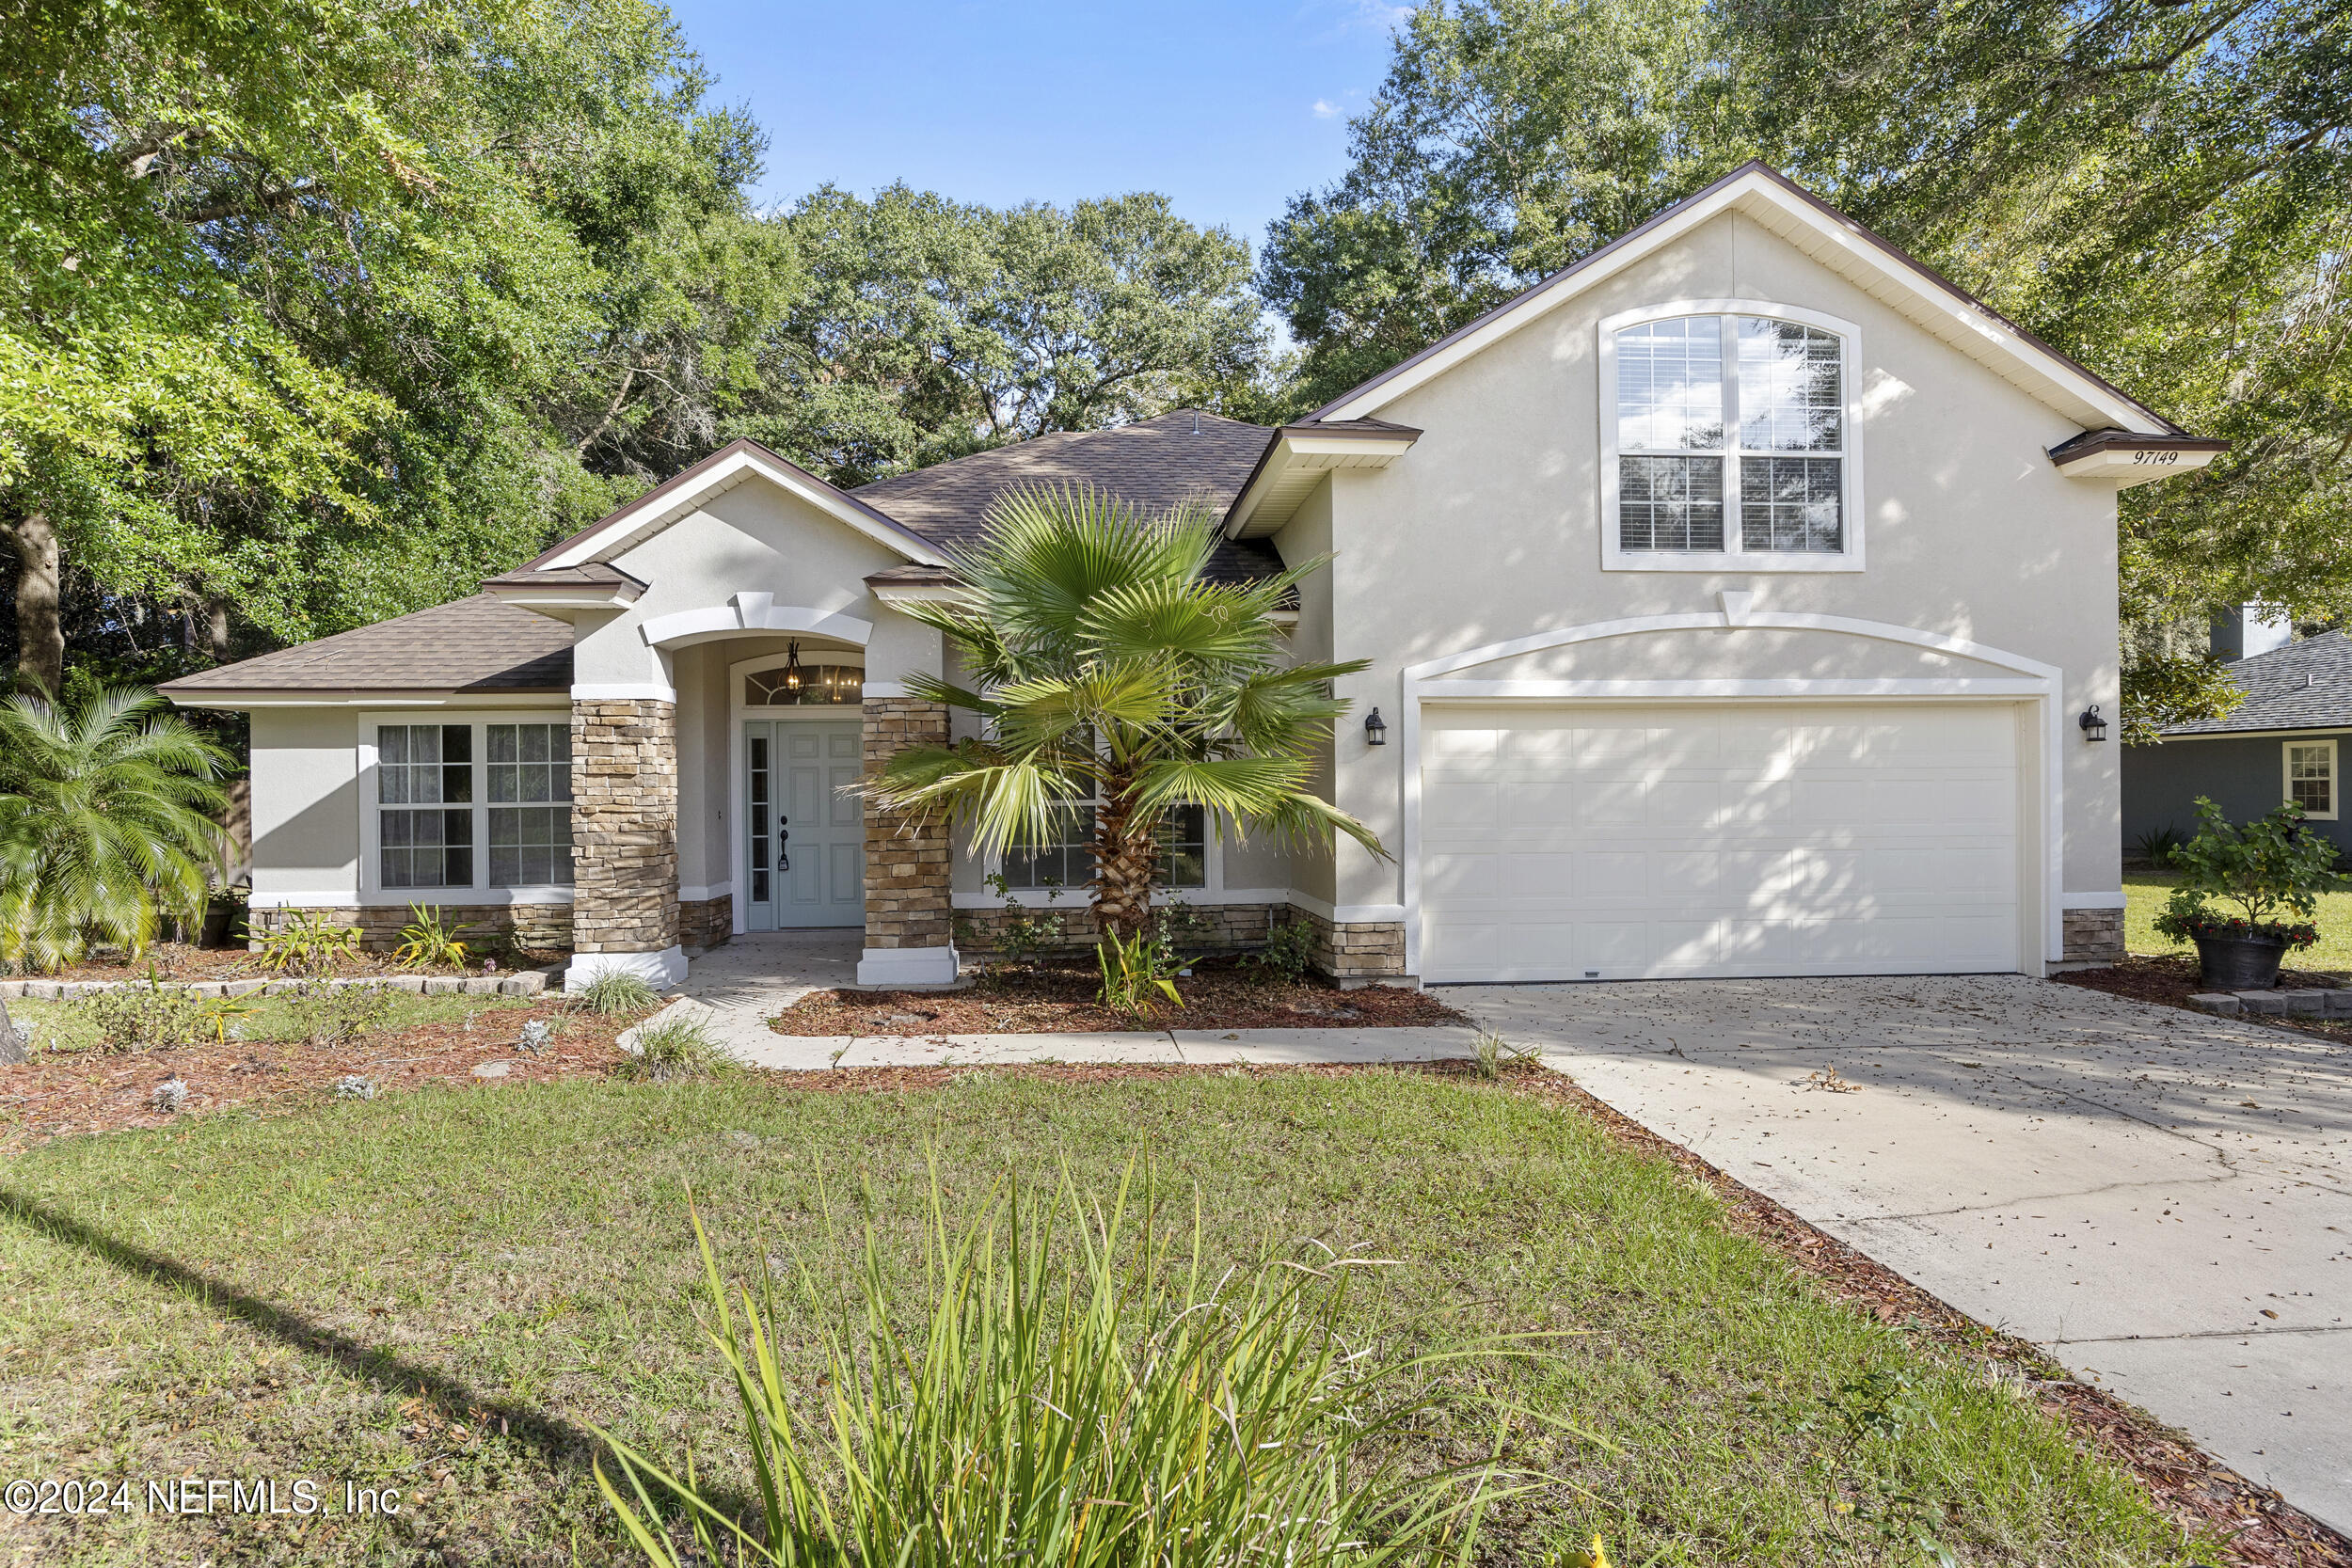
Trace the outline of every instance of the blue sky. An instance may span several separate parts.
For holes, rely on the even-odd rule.
[[[1389,29],[1402,10],[1375,0],[1191,0],[1186,4],[972,4],[945,0],[842,0],[830,4],[759,5],[751,0],[669,0],[688,37],[718,76],[716,101],[746,103],[771,136],[761,201],[789,200],[827,180],[865,195],[897,179],[958,198],[998,206],[1033,198],[1057,202],[1140,189],[1163,191],[1190,221],[1228,226],[1255,244],[1293,193],[1332,181],[1344,167],[1345,117],[1359,110],[1386,70]]]

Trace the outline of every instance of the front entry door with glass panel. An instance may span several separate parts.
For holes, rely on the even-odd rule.
[[[860,721],[751,721],[745,723],[747,863],[749,885],[745,921],[750,930],[864,925],[864,828],[861,800],[842,792],[862,775]]]

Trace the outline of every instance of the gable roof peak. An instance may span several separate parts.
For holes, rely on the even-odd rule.
[[[2086,426],[2147,435],[2183,436],[2185,432],[1770,165],[1753,158],[1610,243],[1542,279],[1406,360],[1357,386],[1307,417],[1309,422],[1364,418],[1725,211],[1742,212],[1820,263],[1917,322],[1939,338]]]

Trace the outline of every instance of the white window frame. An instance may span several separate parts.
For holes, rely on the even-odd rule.
[[[506,724],[551,724],[571,727],[569,708],[515,710],[408,708],[358,714],[358,765],[360,851],[359,903],[364,907],[568,904],[574,900],[574,886],[560,884],[497,885],[489,882],[489,859],[486,727]],[[473,844],[473,876],[470,885],[386,889],[381,881],[377,728],[381,725],[460,725],[471,727]]]
[[[2282,802],[2292,803],[2295,800],[2294,790],[2293,759],[2296,749],[2325,750],[2329,808],[2324,812],[2305,811],[2306,819],[2316,821],[2339,820],[2342,786],[2338,768],[2338,746],[2334,736],[2317,739],[2289,739],[2281,743]]]
[[[1714,298],[1678,300],[1613,314],[1598,323],[1599,464],[1601,566],[1604,571],[1784,573],[1847,573],[1866,570],[1862,463],[1861,330],[1855,323],[1802,307],[1753,299]],[[1739,387],[1737,353],[1724,356],[1725,445],[1717,452],[1724,464],[1724,549],[1718,551],[1627,550],[1620,544],[1620,468],[1616,334],[1625,329],[1664,320],[1699,315],[1722,317],[1752,316],[1785,321],[1831,332],[1840,338],[1844,420],[1841,460],[1843,549],[1836,553],[1744,549],[1740,505]]]

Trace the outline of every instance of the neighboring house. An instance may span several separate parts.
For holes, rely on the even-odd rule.
[[[946,713],[905,695],[910,674],[948,669],[941,640],[902,609],[955,591],[943,546],[977,536],[989,499],[1018,482],[1087,483],[1152,507],[1195,499],[1222,515],[1225,573],[1336,553],[1303,587],[1290,642],[1302,658],[1362,660],[1325,783],[1392,851],[1293,855],[1180,818],[1171,893],[1235,937],[1295,915],[1317,928],[1323,965],[1343,978],[1451,981],[2042,970],[2121,952],[2119,746],[2093,742],[2076,717],[2117,703],[2116,491],[2204,465],[2223,443],[2192,437],[1764,166],[1750,165],[1295,425],[1270,431],[1186,411],[1097,434],[1055,436],[842,492],[752,443],[736,442],[464,601],[170,683],[174,699],[252,713],[255,918],[314,908],[389,932],[410,900],[571,929],[574,983],[613,968],[675,980],[687,949],[780,926],[863,927],[863,981],[941,982],[955,974],[957,921],[989,914],[993,870],[1030,904],[1086,877],[1083,833],[985,863],[940,832],[881,819],[841,790],[893,746],[948,731]]]
[[[2227,717],[2167,727],[2160,745],[2130,748],[2124,752],[2122,836],[2128,845],[2169,828],[2187,837],[2197,831],[2197,799],[2209,798],[2235,823],[2255,818],[2289,801],[2301,805],[2312,828],[2344,850],[2352,847],[2341,811],[2342,766],[2352,759],[2352,639],[2332,631],[2231,662],[2229,675],[2246,695]],[[2217,634],[2215,652],[2229,658],[2233,643]]]

